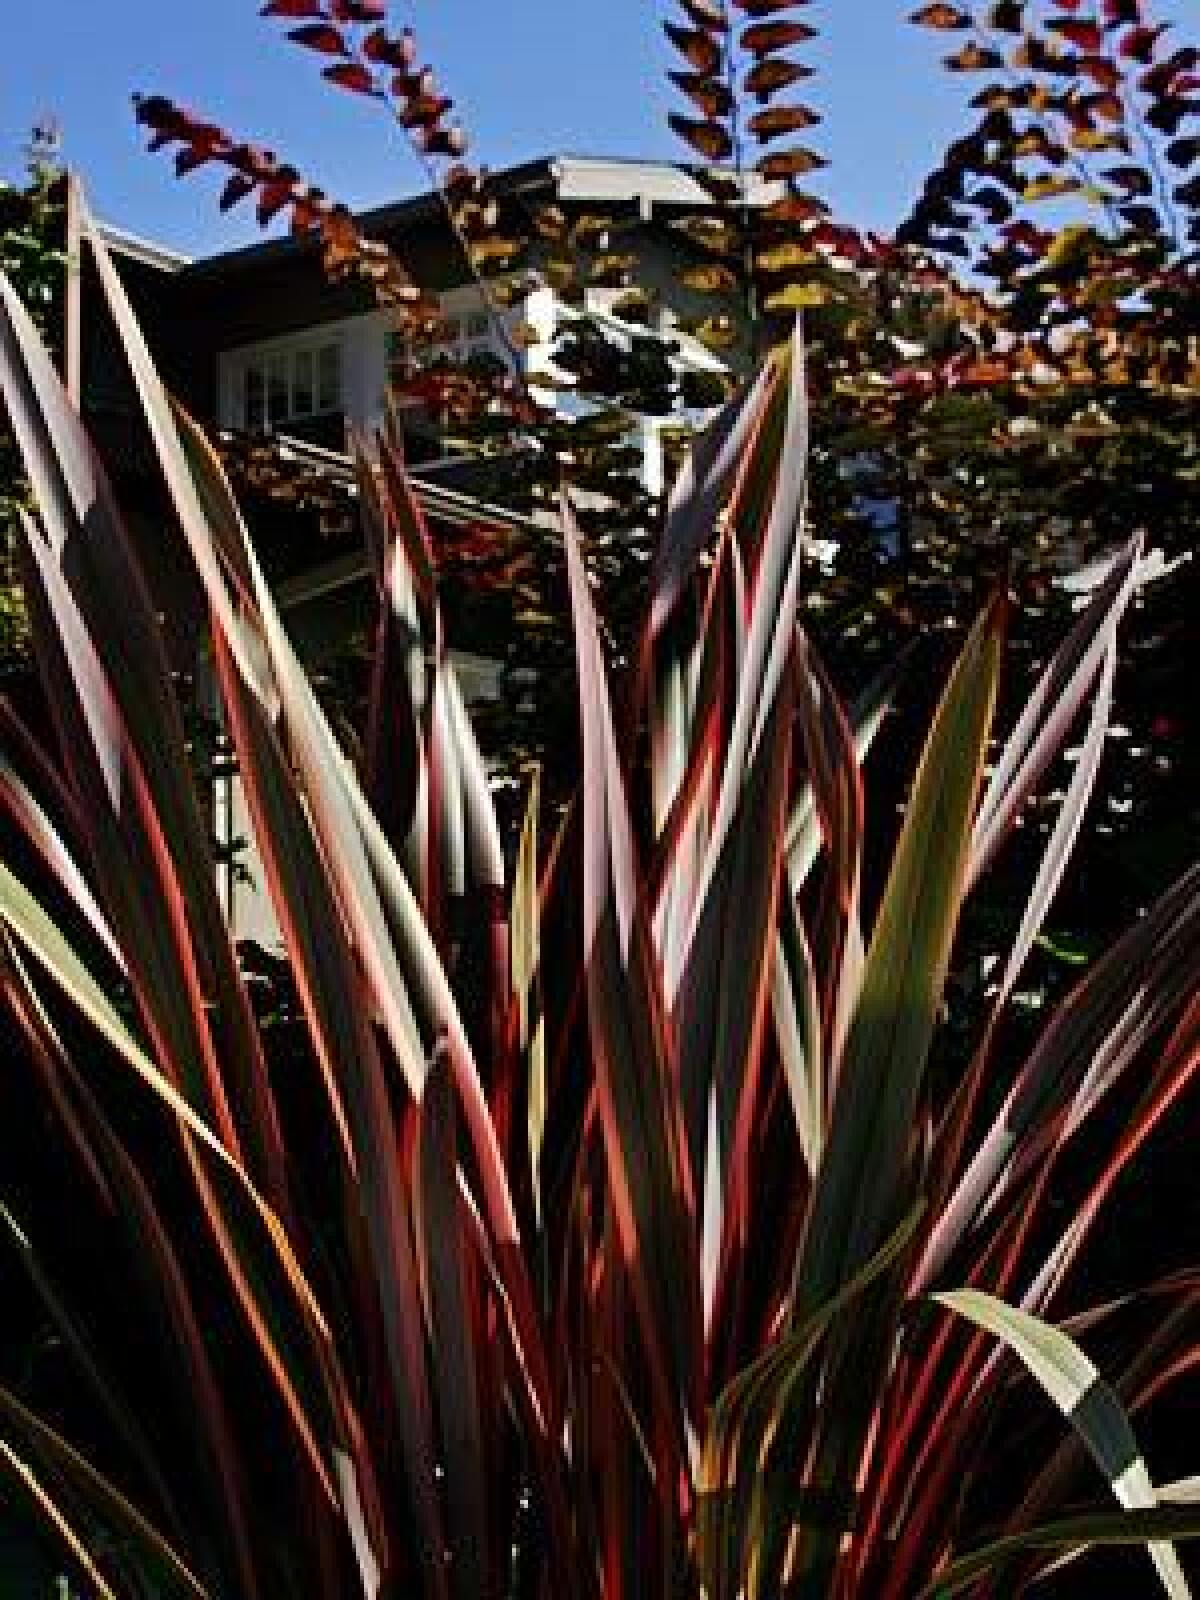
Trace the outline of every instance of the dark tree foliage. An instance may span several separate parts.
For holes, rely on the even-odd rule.
[[[0,265],[30,309],[43,336],[57,347],[61,325],[64,254],[63,212],[53,130],[35,130],[28,149],[26,181],[19,186],[0,181]],[[0,673],[25,663],[28,651],[28,631],[23,602],[13,566],[14,523],[27,499],[19,458],[5,418],[0,413]]]

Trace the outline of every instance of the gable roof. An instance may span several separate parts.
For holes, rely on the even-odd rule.
[[[543,197],[574,205],[632,205],[648,221],[656,208],[683,211],[712,206],[712,197],[691,168],[661,161],[552,155],[485,174],[488,193],[498,199]],[[188,278],[209,279],[238,274],[316,249],[316,241],[307,234],[270,239],[196,259],[185,266]],[[357,225],[368,238],[399,233],[442,220],[442,201],[436,193],[428,190],[354,214]],[[751,173],[744,180],[749,204],[765,204],[780,188]]]
[[[97,223],[101,237],[112,253],[162,271],[172,273],[177,272],[191,265],[193,260],[191,256],[136,233],[106,222]]]

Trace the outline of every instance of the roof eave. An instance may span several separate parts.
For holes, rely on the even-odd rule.
[[[102,239],[112,252],[164,272],[177,273],[193,265],[193,257],[110,223],[100,222],[97,226]]]
[[[647,220],[656,208],[686,210],[711,207],[713,199],[695,169],[666,162],[590,157],[560,154],[523,163],[488,175],[491,191],[499,198],[545,190],[562,202],[580,205],[635,204]],[[187,267],[188,278],[209,280],[264,267],[316,249],[316,242],[310,234],[268,240],[192,261]],[[366,236],[377,237],[438,219],[442,205],[439,194],[426,192],[354,214],[356,222]],[[776,197],[780,187],[751,174],[746,179],[748,203],[762,205]]]

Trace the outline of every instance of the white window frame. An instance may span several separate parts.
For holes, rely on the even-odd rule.
[[[299,334],[246,346],[222,354],[222,419],[225,426],[268,432],[286,427],[290,423],[349,412],[348,345],[345,330],[336,325],[306,329]],[[337,391],[327,399],[322,399],[322,355],[331,349],[337,351]],[[271,371],[281,365],[285,371],[286,401],[278,415],[271,414]],[[248,411],[246,386],[252,372],[261,374],[260,415],[252,418]],[[306,408],[297,405],[297,396],[304,390],[297,378],[297,364],[306,358],[310,364],[307,388],[309,403]]]

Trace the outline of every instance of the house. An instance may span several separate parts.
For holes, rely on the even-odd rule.
[[[741,332],[720,358],[680,329],[681,322],[706,315],[712,302],[680,284],[679,269],[695,262],[697,251],[678,224],[713,208],[709,193],[688,170],[660,163],[555,157],[529,163],[489,176],[486,193],[498,204],[499,230],[528,236],[539,213],[555,207],[568,229],[564,247],[548,244],[521,268],[515,298],[498,318],[494,300],[473,280],[437,196],[426,193],[364,213],[356,219],[364,235],[387,243],[421,286],[436,293],[444,318],[444,337],[422,359],[483,357],[519,367],[544,402],[569,410],[558,389],[537,389],[537,376],[553,372],[553,341],[584,313],[603,320],[616,337],[629,337],[630,326],[612,313],[628,292],[613,264],[630,263],[627,274],[650,300],[642,334],[671,343],[671,359],[679,371],[716,372],[745,351]],[[370,430],[383,419],[389,383],[408,374],[411,352],[394,313],[373,304],[367,289],[354,281],[331,286],[321,271],[318,244],[311,236],[286,237],[191,261],[111,227],[106,235],[131,273],[130,287],[149,328],[152,345],[170,384],[199,419],[230,429],[284,433],[340,450],[348,422]],[[593,279],[570,299],[554,286],[554,270],[564,253],[580,257],[581,224],[592,252]],[[437,440],[414,426],[415,459],[434,460]],[[660,461],[652,428],[645,437],[648,476],[654,477]],[[769,196],[771,186],[755,182],[747,191],[756,204]],[[519,329],[519,346],[507,337]]]
[[[537,160],[488,176],[499,229],[536,242],[504,284],[504,305],[473,276],[437,195],[424,194],[367,212],[355,220],[364,236],[386,242],[421,287],[437,296],[441,319],[435,343],[414,349],[396,312],[380,306],[360,281],[329,282],[313,235],[291,236],[193,260],[109,225],[104,231],[166,383],[200,421],[220,434],[266,567],[299,648],[316,660],[360,631],[371,613],[347,447],[348,430],[377,430],[397,392],[407,457],[435,531],[459,524],[521,526],[529,511],[494,502],[495,469],[462,449],[422,397],[421,375],[449,359],[486,362],[513,373],[559,419],[578,422],[593,404],[572,391],[555,359],[562,341],[587,322],[615,346],[650,350],[693,408],[714,403],[725,371],[748,358],[747,328],[730,325],[717,353],[688,330],[712,315],[712,299],[693,287],[707,259],[688,224],[712,212],[712,196],[693,173],[671,165],[562,156]],[[78,380],[87,421],[124,493],[153,527],[167,514],[127,373],[91,267],[82,253],[75,292]],[[147,559],[172,596],[168,614],[196,616],[197,629],[176,628],[181,672],[194,659],[203,614],[182,601],[189,579],[164,540],[150,533]],[[681,419],[665,405],[662,415],[632,419],[629,439],[645,491],[656,495],[664,485],[664,438]],[[496,693],[498,653],[486,643],[490,627],[459,616],[453,634],[484,641],[458,663],[469,698]],[[235,778],[214,794],[214,831],[228,844],[246,830]],[[259,931],[259,915],[237,915],[246,898],[230,873],[225,897],[240,930]],[[748,179],[747,203],[761,204],[775,194],[771,185]],[[631,286],[641,303],[636,322],[628,312]],[[545,216],[555,218],[554,238],[546,238]]]
[[[192,260],[114,227],[104,229],[166,382],[197,419],[234,437],[283,442],[308,476],[337,468],[321,451],[344,457],[349,425],[373,433],[385,416],[389,388],[400,387],[407,458],[421,480],[473,492],[480,476],[415,394],[414,367],[434,365],[445,356],[515,367],[536,398],[564,419],[586,413],[589,403],[562,385],[555,344],[587,317],[616,343],[658,345],[694,407],[713,404],[720,375],[748,360],[747,329],[731,324],[718,354],[684,329],[712,315],[712,300],[684,281],[710,261],[686,229],[713,208],[710,194],[691,171],[667,164],[560,156],[533,161],[488,176],[487,193],[496,203],[499,231],[536,237],[538,216],[553,211],[562,219],[564,241],[538,245],[503,286],[512,302],[502,309],[472,276],[437,196],[426,193],[364,213],[356,220],[364,235],[387,243],[422,287],[436,294],[444,320],[439,343],[414,351],[392,311],[379,307],[360,281],[328,282],[315,237],[291,236]],[[103,448],[118,465],[137,466],[133,398],[113,331],[102,313],[98,287],[84,259],[78,294],[84,410]],[[664,486],[664,435],[679,425],[678,413],[640,418],[633,425],[644,484],[654,494]],[[320,566],[330,544],[316,536],[301,549],[271,550],[287,579]],[[633,283],[646,304],[639,323],[617,315]],[[747,179],[747,203],[765,203],[776,188],[755,178]],[[572,293],[560,284],[564,258],[577,269]],[[269,548],[272,529],[255,527]]]

